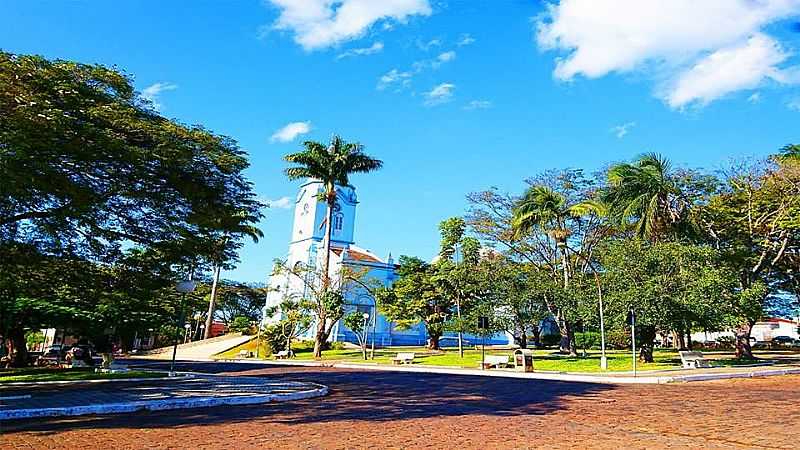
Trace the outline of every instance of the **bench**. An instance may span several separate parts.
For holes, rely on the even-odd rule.
[[[416,353],[410,352],[408,353],[397,353],[396,357],[392,359],[393,364],[412,364]]]
[[[239,354],[239,358],[249,358],[250,356],[250,352],[246,350],[240,350]]]
[[[493,367],[500,368],[504,368],[509,366],[509,355],[486,355],[482,363],[482,367],[485,369],[489,369]]]
[[[684,351],[680,351],[679,353],[682,363],[684,369],[708,368],[712,367],[709,360],[704,358],[701,352]]]
[[[275,354],[275,359],[287,359],[291,357],[291,352],[284,350],[285,351],[280,351]]]

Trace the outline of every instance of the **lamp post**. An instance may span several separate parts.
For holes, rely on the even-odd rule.
[[[370,316],[369,312],[364,312],[362,316],[363,317],[362,334],[363,332],[362,343],[362,352],[364,360],[367,360],[366,347],[366,342],[369,331],[368,327],[368,323]]]
[[[174,368],[177,350],[178,342],[177,328],[182,320],[183,310],[186,294],[194,291],[197,283],[192,280],[184,280],[176,284],[176,291],[181,293],[181,301],[180,310],[176,322],[176,332],[174,338],[173,352],[170,367],[169,376],[175,376]]]

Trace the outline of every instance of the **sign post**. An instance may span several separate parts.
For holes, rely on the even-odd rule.
[[[478,316],[478,329],[481,329],[482,341],[481,367],[482,371],[485,367],[485,340],[486,332],[489,328],[489,318],[485,316]]]
[[[628,316],[628,322],[631,326],[632,348],[633,377],[637,377],[637,366],[636,368],[637,360],[636,351],[635,332],[635,328],[636,316],[634,310],[630,308]]]

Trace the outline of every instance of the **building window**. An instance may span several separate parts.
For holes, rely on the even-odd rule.
[[[333,226],[334,232],[341,232],[343,227],[343,215],[341,214],[335,214],[333,218]]]

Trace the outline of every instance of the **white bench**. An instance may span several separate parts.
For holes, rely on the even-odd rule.
[[[239,354],[239,358],[249,358],[250,356],[250,352],[246,350],[240,350]]]
[[[509,366],[509,355],[486,355],[484,358],[482,367],[488,369],[493,367],[502,368]]]
[[[289,351],[285,350],[284,351],[280,351],[275,354],[275,359],[287,359],[291,357],[291,353]]]
[[[396,357],[392,359],[393,364],[412,364],[416,353],[410,352],[407,353],[397,353]]]
[[[680,351],[679,353],[682,363],[684,369],[708,368],[712,367],[709,360],[704,358],[701,352],[684,351]]]

